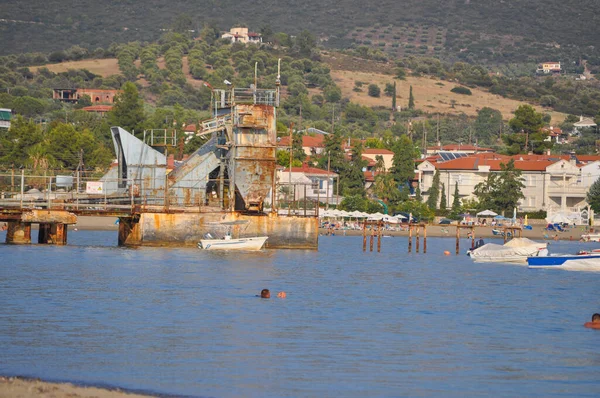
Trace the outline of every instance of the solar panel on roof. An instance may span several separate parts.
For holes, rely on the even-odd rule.
[[[439,152],[438,155],[440,156],[443,161],[447,161],[457,159],[468,156],[468,154],[467,153],[459,152]]]

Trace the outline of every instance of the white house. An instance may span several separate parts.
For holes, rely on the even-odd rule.
[[[600,162],[600,157],[596,155],[596,162],[585,164],[568,155],[555,156],[551,155],[514,155],[515,167],[522,171],[523,193],[525,198],[520,201],[519,207],[521,211],[534,211],[542,209],[551,212],[573,210],[577,208],[586,206],[586,196],[589,189],[588,183],[583,184],[582,169],[589,174],[587,181],[591,180],[596,173],[600,173],[597,169]],[[493,154],[478,154],[451,160],[441,161],[426,160],[420,163],[417,167],[421,191],[426,200],[436,170],[440,172],[440,181],[444,186],[448,204],[452,203],[456,183],[458,182],[460,200],[469,199],[475,199],[474,190],[476,185],[485,181],[490,173],[501,171],[500,164],[509,162],[511,157]]]
[[[234,27],[236,28],[231,28],[229,32],[222,34],[221,38],[229,39],[233,43],[237,42],[244,43],[262,43],[262,38],[261,34],[253,32],[249,32],[248,28],[242,27]]]
[[[284,186],[291,181],[293,188],[287,194],[294,194],[294,200],[300,200],[305,198],[308,200],[317,200],[321,202],[337,203],[337,192],[334,192],[334,181],[339,175],[333,172],[312,167],[310,167],[305,163],[300,167],[292,167],[290,171],[289,167],[284,169],[278,169],[277,176],[279,184]]]
[[[575,132],[581,132],[582,129],[587,128],[595,128],[598,126],[597,125],[592,118],[580,116],[580,120],[577,122],[573,124]]]

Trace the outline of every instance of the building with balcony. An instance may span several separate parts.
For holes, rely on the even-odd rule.
[[[585,160],[573,155],[524,155],[506,156],[494,154],[477,154],[469,156],[446,160],[437,159],[433,160],[429,159],[423,161],[417,166],[418,182],[425,201],[429,194],[435,172],[440,171],[440,181],[444,186],[448,204],[453,203],[455,184],[458,183],[460,199],[477,199],[474,195],[475,186],[487,180],[490,173],[495,173],[501,170],[500,163],[506,164],[514,158],[516,168],[522,171],[522,181],[525,186],[522,191],[525,198],[519,202],[519,211],[528,211],[545,210],[551,212],[572,210],[581,207],[587,206],[586,197],[591,185],[600,175],[600,156],[586,156]]]

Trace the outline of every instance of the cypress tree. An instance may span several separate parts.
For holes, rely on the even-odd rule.
[[[413,89],[411,84],[410,88],[409,97],[408,108],[410,109],[414,109],[415,104],[414,102]]]
[[[447,208],[447,201],[445,189],[445,186],[442,182],[441,187],[441,193],[440,206],[440,210],[446,210]]]
[[[393,86],[392,103],[392,112],[396,112],[396,84],[395,80]]]
[[[455,184],[454,196],[453,200],[452,209],[451,208],[452,213],[456,214],[457,215],[460,210],[460,205],[461,207],[459,195],[458,180]]]
[[[436,170],[433,179],[431,188],[429,190],[429,195],[426,203],[429,208],[433,210],[437,209],[438,200],[440,192],[440,177],[439,170]]]

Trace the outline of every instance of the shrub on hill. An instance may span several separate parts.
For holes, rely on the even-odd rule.
[[[460,86],[456,86],[450,90],[451,92],[464,95],[472,95],[472,93],[470,89],[465,87]]]

